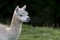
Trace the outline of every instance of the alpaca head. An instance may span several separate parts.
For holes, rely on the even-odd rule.
[[[15,15],[16,20],[20,21],[21,22],[26,22],[30,21],[30,19],[28,15],[28,12],[24,9],[26,9],[26,5],[25,5],[21,8],[19,8],[19,6],[16,7],[14,15]]]

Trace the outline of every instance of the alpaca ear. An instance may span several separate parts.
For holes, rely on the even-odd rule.
[[[16,10],[17,13],[19,9],[19,6],[17,6],[15,10]]]
[[[22,8],[22,9],[26,9],[26,5],[25,4]]]

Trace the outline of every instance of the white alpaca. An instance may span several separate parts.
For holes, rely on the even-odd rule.
[[[0,24],[0,40],[18,40],[18,38],[21,32],[22,28],[22,23],[24,22],[28,22],[30,19],[28,15],[28,12],[26,10],[25,12],[26,6],[25,4],[22,8],[19,8],[19,6],[17,6],[14,12],[12,20],[10,27],[6,27],[5,25]]]

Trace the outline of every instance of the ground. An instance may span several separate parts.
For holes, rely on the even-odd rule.
[[[18,40],[60,40],[60,29],[55,29],[51,27],[47,28],[49,27],[38,27],[34,28],[30,25],[23,25],[22,33],[21,34]]]

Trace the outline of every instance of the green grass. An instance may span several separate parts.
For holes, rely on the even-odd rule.
[[[60,30],[59,29],[55,29],[50,27],[51,28],[45,27],[38,27],[34,28],[30,25],[23,25],[22,33],[21,34],[18,40],[60,40]]]

